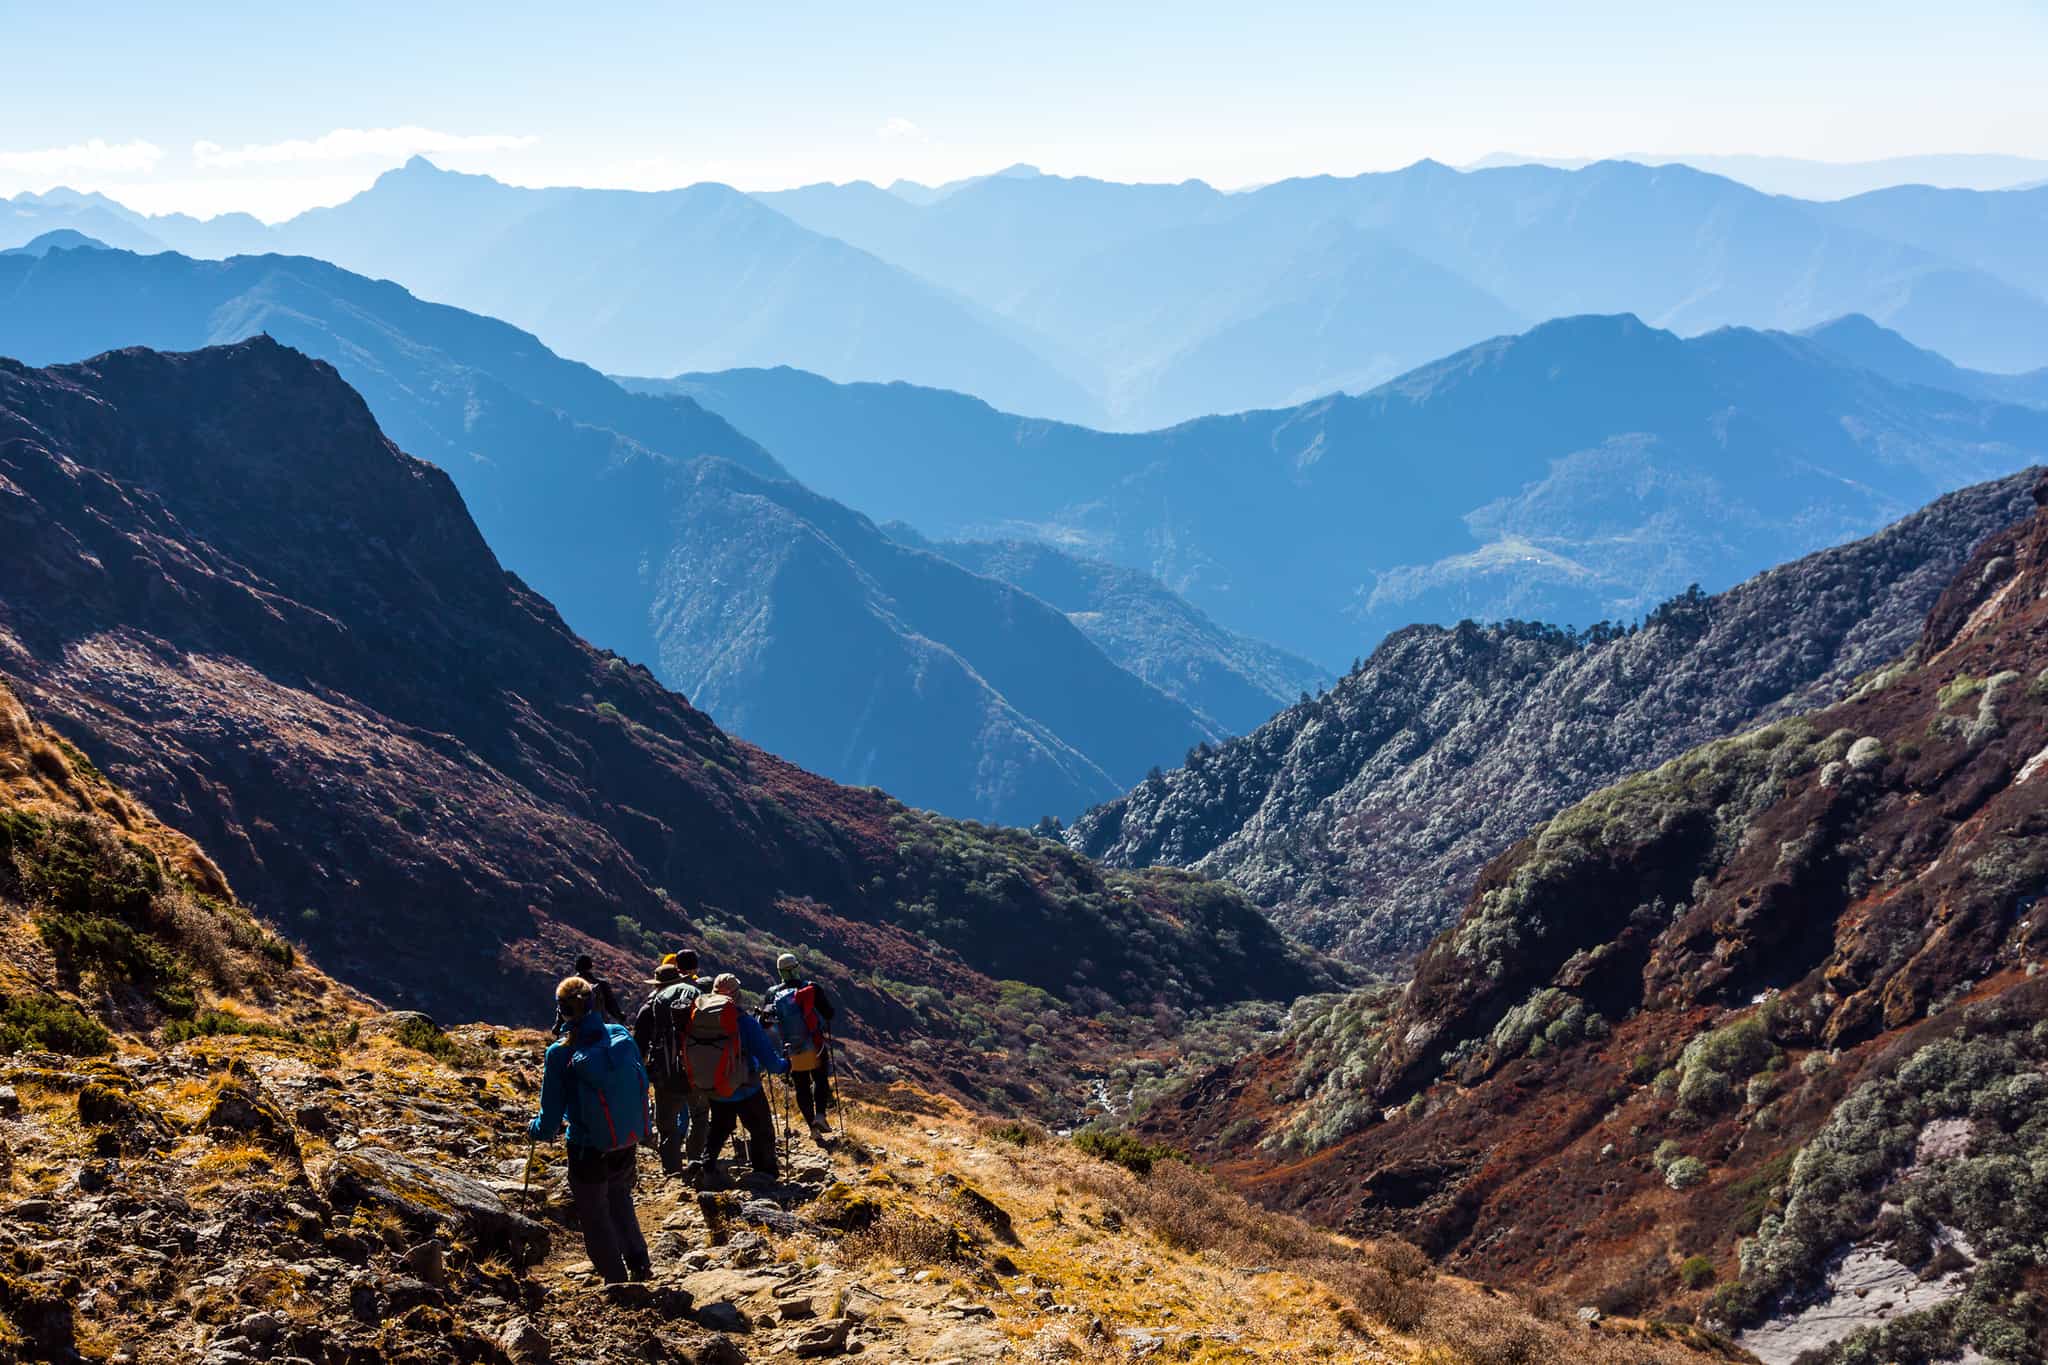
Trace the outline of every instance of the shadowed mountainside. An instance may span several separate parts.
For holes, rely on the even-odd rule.
[[[804,944],[892,1054],[943,1084],[979,1084],[948,1060],[969,1038],[1000,1046],[1013,996],[1040,1009],[1190,1008],[1264,989],[1282,995],[1326,977],[1228,889],[1177,874],[1108,875],[1049,841],[923,816],[878,792],[845,789],[728,737],[640,667],[582,643],[541,599],[497,566],[445,474],[396,450],[335,371],[265,339],[181,356],[130,350],[47,371],[0,365],[0,672],[45,718],[175,826],[206,843],[246,898],[311,946],[337,976],[391,1001],[503,1019],[543,1013],[545,978],[581,949],[630,980],[663,941],[688,929],[737,965],[765,973],[775,942]],[[1073,1081],[1072,1059],[1044,1067],[1020,1059],[1000,1080],[1011,1102],[1039,1102]],[[1111,1034],[1077,1019],[1076,1045]]]
[[[0,261],[0,350],[39,363],[74,360],[120,344],[185,349],[264,333],[331,362],[362,393],[393,440],[449,472],[496,553],[592,640],[651,665],[735,732],[841,781],[882,784],[913,804],[1012,824],[1075,814],[1224,731],[1159,689],[1133,680],[1056,613],[1006,587],[888,542],[859,516],[791,485],[771,454],[689,399],[629,394],[587,367],[558,358],[530,334],[304,257],[239,257],[223,262],[62,250],[40,260]],[[1234,715],[1238,729],[1268,715],[1290,692]],[[724,476],[695,468],[707,456],[739,466]],[[1162,673],[1186,672],[1195,662],[1158,659]],[[1202,657],[1208,642],[1179,637]],[[828,599],[846,611],[810,609]]]

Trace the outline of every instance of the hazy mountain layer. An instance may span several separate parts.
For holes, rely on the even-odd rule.
[[[1219,733],[1241,733],[1257,725],[1301,694],[1322,688],[1328,676],[1307,661],[1250,638],[1226,631],[1147,574],[1064,552],[1038,541],[927,541],[899,523],[886,528],[895,537],[929,549],[977,573],[1012,584],[1061,610],[1093,641],[1123,667],[1198,711]]]
[[[1288,410],[1211,418],[1144,435],[1114,435],[1006,415],[970,398],[900,385],[837,386],[788,369],[699,375],[649,387],[690,395],[768,444],[799,479],[882,520],[903,520],[940,539],[1030,537],[1146,571],[1221,623],[1339,669],[1405,624],[1514,617],[1580,624],[1639,615],[1695,582],[1716,591],[1774,564],[1875,530],[1945,491],[2048,459],[2048,413],[1892,382],[1800,337],[1735,329],[1684,340],[1628,317],[1566,319],[1466,350],[1355,398],[1335,397]]]
[[[64,250],[46,258],[0,260],[0,351],[34,361],[73,360],[123,342],[187,348],[264,333],[329,360],[361,391],[394,440],[449,471],[496,553],[591,639],[652,665],[738,733],[837,779],[883,785],[915,804],[1009,823],[1073,815],[1225,729],[1120,670],[1062,616],[1002,585],[893,543],[856,515],[793,487],[769,453],[691,400],[627,393],[589,368],[558,358],[528,333],[305,258],[241,257],[222,262]],[[1160,671],[1187,673],[1214,649],[1191,635],[1153,648]],[[700,478],[691,463],[715,455],[740,467],[724,477]],[[851,614],[815,609],[824,600],[864,604]],[[758,477],[746,493],[734,490],[741,469]],[[1183,643],[1195,653],[1176,663],[1170,652]],[[1261,717],[1235,711],[1239,728]]]
[[[1628,312],[1685,335],[1728,325],[1797,329],[1859,311],[1970,367],[2015,372],[2048,366],[2048,190],[1935,190],[1906,185],[1831,203],[1776,196],[1685,166],[1604,161],[1569,170],[1526,164],[1459,172],[1427,160],[1393,173],[1293,179],[1236,194],[1202,184],[1136,185],[1038,175],[1027,167],[925,191],[827,184],[747,197],[718,184],[661,192],[517,188],[414,161],[349,201],[266,228],[251,219],[142,218],[99,196],[18,196],[0,211],[0,246],[69,226],[116,246],[217,256],[267,250],[311,254],[531,328],[559,351],[615,371],[641,374],[791,364],[844,380],[901,380],[968,391],[1014,411],[1133,429],[1364,388],[1455,349],[1559,315]]]

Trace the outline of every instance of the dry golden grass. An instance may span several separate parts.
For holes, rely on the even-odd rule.
[[[1569,1360],[1578,1365],[1673,1365],[1743,1357],[1718,1350],[1703,1334],[1609,1322],[1590,1330],[1560,1303],[1504,1294],[1439,1273],[1418,1250],[1397,1241],[1358,1246],[1289,1217],[1252,1205],[1204,1173],[1178,1162],[1159,1162],[1147,1178],[1090,1158],[1040,1130],[1022,1132],[935,1104],[891,1112],[886,1097],[863,1106],[849,1126],[849,1148],[889,1165],[862,1184],[885,1208],[874,1228],[846,1239],[841,1262],[929,1268],[990,1293],[1000,1329],[1020,1345],[1075,1361],[1127,1359],[1126,1327],[1165,1336],[1161,1359],[1222,1362],[1277,1359],[1503,1365]],[[971,1182],[1010,1215],[1019,1244],[1000,1243],[950,1199],[948,1176]]]

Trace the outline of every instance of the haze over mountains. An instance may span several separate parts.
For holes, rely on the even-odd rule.
[[[1859,311],[1970,368],[2014,372],[2048,366],[2048,286],[2035,247],[2048,217],[2048,187],[1995,191],[1888,188],[1827,204],[1773,196],[1687,166],[1600,162],[1572,171],[1529,165],[1460,172],[1429,161],[1392,173],[1290,180],[1235,194],[1201,184],[1132,185],[1013,172],[928,191],[851,183],[747,195],[713,184],[657,193],[513,187],[414,161],[348,202],[267,228],[251,219],[142,218],[96,195],[17,196],[0,216],[0,245],[68,226],[117,247],[215,256],[262,250],[309,254],[529,328],[559,352],[610,371],[643,374],[790,364],[842,381],[898,380],[971,392],[1008,410],[1129,430],[1365,388],[1457,348],[1566,314],[1628,312],[1685,335],[1728,325],[1797,329]]]
[[[1176,762],[1193,745],[1253,726],[1318,676],[1299,661],[1246,670],[1223,657],[1257,654],[1154,586],[1128,585],[1119,596],[1055,610],[1014,587],[888,537],[856,513],[795,487],[769,452],[690,400],[628,393],[590,369],[556,357],[529,334],[306,258],[238,257],[221,263],[109,250],[0,259],[0,351],[36,363],[76,360],[123,343],[184,350],[264,333],[329,361],[360,390],[394,441],[447,469],[498,555],[590,638],[648,665],[739,733],[840,780],[881,786],[918,805],[1017,824],[1072,813],[1122,792],[1155,764]],[[1148,641],[1143,667],[1126,670],[1092,640],[1140,636],[1162,610],[1182,624],[1178,636]]]
[[[1994,154],[1939,154],[1889,157],[1865,161],[1835,162],[1793,157],[1749,154],[1642,155],[1630,153],[1613,159],[1649,164],[1677,163],[1739,182],[1767,193],[1812,200],[1832,200],[1908,184],[1985,191],[2033,188],[2048,180],[2048,159]],[[1526,164],[1576,170],[1595,163],[1595,158],[1563,158],[1497,153],[1460,167],[1468,171]]]
[[[1359,397],[1333,397],[1288,410],[1209,418],[1150,434],[1112,434],[1006,415],[968,397],[898,385],[839,386],[793,370],[747,371],[627,384],[689,395],[766,443],[798,478],[883,520],[902,520],[937,538],[1032,537],[1150,573],[1227,627],[1271,641],[1336,670],[1410,622],[1514,617],[1577,624],[1636,617],[1695,582],[1717,591],[1778,562],[1872,531],[1950,489],[2048,459],[2048,412],[1895,381],[1845,361],[1823,341],[1735,328],[1685,340],[1629,317],[1579,317],[1467,349]],[[1954,383],[1995,390],[2003,380],[1960,376]]]

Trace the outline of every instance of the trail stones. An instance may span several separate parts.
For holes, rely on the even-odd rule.
[[[516,1365],[547,1365],[551,1358],[551,1345],[546,1335],[528,1317],[520,1316],[510,1320],[499,1334],[497,1345]]]
[[[787,1339],[786,1346],[798,1358],[815,1358],[840,1354],[845,1350],[849,1333],[853,1324],[852,1319],[843,1317],[815,1323],[793,1334]]]
[[[289,1157],[295,1163],[301,1158],[296,1133],[289,1119],[278,1105],[261,1091],[252,1079],[231,1071],[221,1082],[202,1120],[202,1126],[212,1132],[238,1134]]]
[[[365,1203],[385,1210],[420,1232],[462,1238],[486,1255],[504,1253],[517,1264],[535,1264],[546,1255],[550,1236],[541,1224],[508,1208],[504,1201],[483,1183],[451,1170],[417,1161],[380,1149],[363,1147],[339,1156],[326,1174],[325,1195],[338,1210],[351,1210]]]

